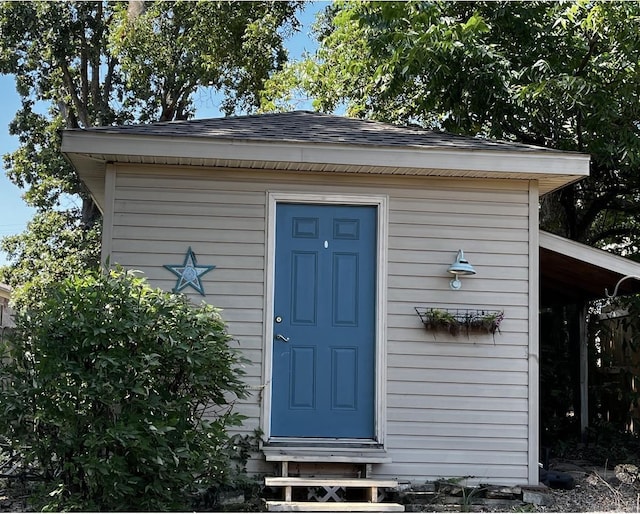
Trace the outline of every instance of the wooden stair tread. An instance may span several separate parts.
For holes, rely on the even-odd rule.
[[[263,446],[262,451],[267,461],[309,462],[342,463],[353,463],[357,464],[376,463],[387,463],[391,462],[391,457],[383,450],[379,448],[344,448],[298,447],[276,446]]]
[[[356,502],[296,502],[274,501],[267,501],[267,510],[271,512],[404,512],[404,506],[396,503],[378,503]]]
[[[265,477],[265,485],[270,486],[315,487],[313,486],[348,487],[359,487],[363,488],[380,487],[395,488],[398,484],[396,480],[386,479],[347,478],[294,477]]]

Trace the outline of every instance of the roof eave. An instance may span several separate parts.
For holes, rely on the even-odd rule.
[[[427,175],[446,176],[462,176],[480,178],[513,178],[538,180],[541,195],[588,176],[590,156],[571,152],[529,151],[484,150],[464,148],[409,146],[398,147],[334,143],[269,142],[242,139],[136,135],[74,130],[64,132],[62,150],[82,175],[87,159],[93,161],[92,174],[107,162],[143,162],[150,159],[157,164],[173,164],[189,160],[205,166],[216,166],[221,161],[243,163],[244,168],[249,163],[261,163],[256,168],[282,169],[283,163],[287,163],[286,169],[292,169],[291,164],[298,164],[301,169],[313,170],[313,166],[322,166],[328,171],[356,171],[369,168],[365,173],[398,174]]]
[[[595,248],[540,230],[539,237],[539,245],[541,253],[541,287],[547,298],[542,298],[548,302],[569,300],[576,301],[585,301],[605,298],[608,292],[612,292],[618,280],[627,275],[640,276],[640,263],[631,260],[600,249]],[[627,281],[619,289],[620,295],[640,293],[640,281]]]

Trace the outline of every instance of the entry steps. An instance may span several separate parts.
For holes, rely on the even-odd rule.
[[[275,459],[280,461],[282,476],[270,477],[265,477],[264,481],[265,487],[282,488],[283,494],[283,500],[270,500],[266,502],[267,510],[271,512],[404,512],[404,505],[379,501],[383,498],[379,493],[379,488],[397,488],[397,480],[368,478],[359,478],[335,476],[289,476],[289,462],[280,456]],[[363,501],[344,500],[347,489],[355,489],[356,498],[363,493]],[[290,460],[297,461],[307,461],[323,462],[319,459],[307,454],[303,459],[301,454],[297,454]],[[304,489],[295,494],[295,489]],[[306,496],[307,501],[299,501]],[[367,464],[366,468],[370,468],[371,464]]]
[[[404,506],[394,503],[378,502],[378,488],[397,488],[397,480],[384,480],[361,478],[330,478],[308,477],[265,477],[265,486],[274,487],[282,487],[284,491],[284,501],[267,501],[267,510],[273,512],[293,512],[297,511],[312,512],[316,511],[329,512],[404,512]],[[324,494],[315,501],[292,501],[293,489],[298,487],[307,488],[324,488]],[[341,488],[352,488],[367,489],[367,502],[351,502],[341,501],[337,491]]]

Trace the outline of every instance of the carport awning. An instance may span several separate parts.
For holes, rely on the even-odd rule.
[[[640,263],[558,236],[540,230],[539,240],[540,260],[540,306],[547,306],[560,303],[572,303],[605,298],[605,288],[611,295],[617,282],[626,275],[636,275],[640,277]],[[618,290],[618,295],[640,293],[640,280],[628,279],[621,284]]]

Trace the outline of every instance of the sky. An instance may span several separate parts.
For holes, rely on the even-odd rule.
[[[22,198],[23,191],[17,187],[7,178],[3,163],[0,163],[2,167],[0,171],[0,238],[10,235],[18,234],[24,231],[35,210],[26,205]],[[9,134],[9,125],[20,105],[20,99],[15,90],[14,76],[0,75],[0,96],[2,100],[0,104],[0,157],[12,152],[18,148],[18,138]],[[316,47],[310,35],[312,23],[317,13],[329,4],[325,1],[306,2],[304,10],[299,16],[302,26],[300,31],[288,40],[287,46],[290,53],[290,59],[297,59],[305,52],[312,52]],[[219,104],[216,98],[205,94],[195,95],[196,111],[196,118],[220,117]],[[7,264],[7,255],[0,251],[0,266]]]
[[[0,238],[5,236],[22,232],[33,215],[34,210],[28,207],[22,199],[22,191],[8,180],[4,166],[0,175]],[[8,126],[20,104],[19,97],[15,90],[14,79],[10,76],[0,75],[0,98],[2,98],[2,106],[0,110],[0,155],[4,155],[17,149],[18,141],[16,137],[10,136]],[[6,255],[0,251],[0,265],[6,264]]]

